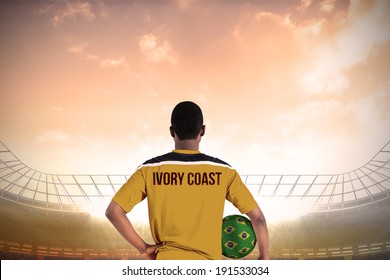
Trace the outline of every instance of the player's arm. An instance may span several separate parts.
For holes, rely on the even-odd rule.
[[[155,245],[151,245],[146,243],[138,234],[134,229],[131,223],[123,209],[115,202],[111,201],[105,212],[106,216],[110,221],[119,233],[133,246],[145,257],[149,259],[155,259],[156,255],[155,256],[155,251],[161,244]]]
[[[260,208],[257,205],[257,207],[245,214],[250,218],[252,225],[252,226],[255,232],[258,246],[260,254],[259,259],[264,260],[268,260],[269,258],[269,239],[267,223],[265,218]]]

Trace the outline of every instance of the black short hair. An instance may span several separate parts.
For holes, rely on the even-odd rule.
[[[189,101],[183,101],[176,105],[172,112],[171,119],[171,124],[173,129],[177,135],[180,140],[196,139],[202,128],[203,124],[203,116],[201,108],[193,102]]]

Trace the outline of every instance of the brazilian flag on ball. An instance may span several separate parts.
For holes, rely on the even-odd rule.
[[[239,215],[231,215],[223,218],[222,227],[222,253],[225,257],[233,259],[237,259],[242,258],[248,255],[254,248],[256,244],[256,237],[253,228],[249,219],[243,216]]]

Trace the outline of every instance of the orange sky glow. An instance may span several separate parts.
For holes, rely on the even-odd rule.
[[[173,143],[168,130],[171,110],[181,100],[193,100],[203,108],[207,130],[201,144],[201,151],[227,161],[242,174],[321,174],[345,172],[360,167],[373,157],[390,139],[390,16],[390,1],[303,0],[291,1],[174,0],[156,1],[95,0],[19,1],[0,2],[0,138],[26,165],[43,172],[65,174],[129,174],[145,160],[173,149]]]

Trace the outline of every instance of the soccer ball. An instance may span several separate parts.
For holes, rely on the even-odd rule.
[[[256,237],[253,228],[249,219],[243,216],[239,215],[231,215],[223,218],[222,227],[222,253],[225,257],[233,259],[237,259],[242,258],[248,255],[254,248],[256,244]]]

